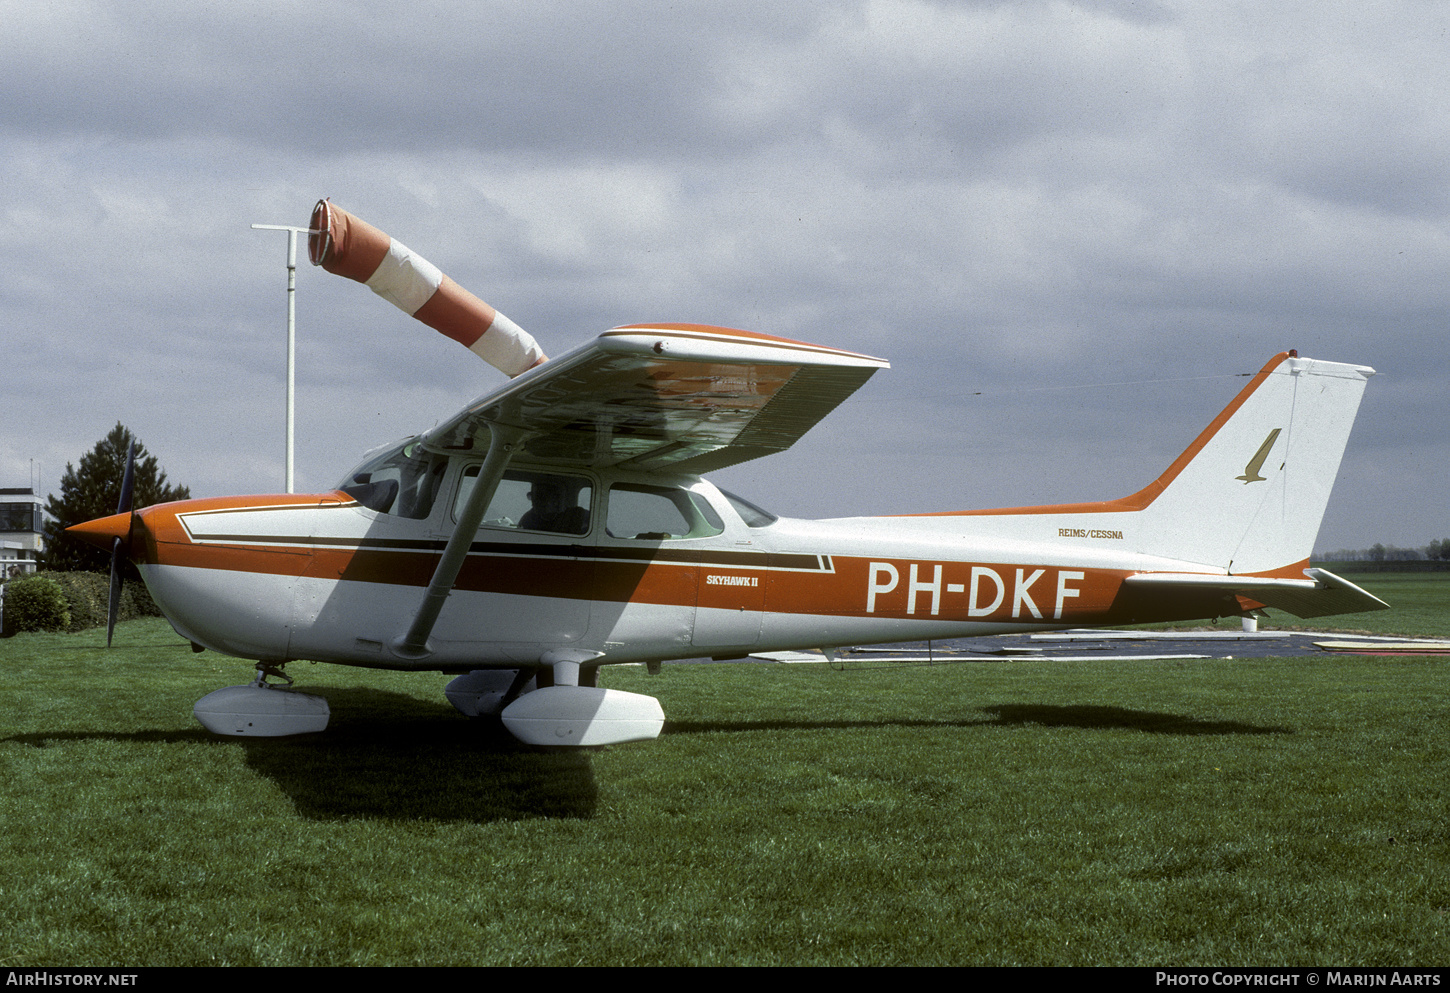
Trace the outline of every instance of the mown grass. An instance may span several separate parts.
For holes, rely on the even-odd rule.
[[[926,666],[720,665],[606,669],[604,684],[659,696],[670,720],[659,740],[590,752],[533,752],[458,716],[440,696],[445,678],[293,664],[300,685],[330,698],[334,724],[324,735],[272,741],[216,739],[193,722],[190,705],[209,690],[250,677],[247,663],[189,651],[160,621],[133,621],[118,628],[116,650],[101,649],[105,634],[23,635],[0,645],[0,965],[379,964],[1442,964],[1450,959],[1450,749],[1443,734],[1450,708],[1444,660],[1338,657],[1217,662],[1050,663],[1023,661]]]

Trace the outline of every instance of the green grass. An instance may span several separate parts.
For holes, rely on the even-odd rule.
[[[924,666],[725,665],[606,669],[604,684],[659,696],[670,721],[658,741],[587,752],[535,753],[459,717],[440,696],[446,677],[293,664],[300,686],[330,698],[334,725],[323,735],[272,741],[217,739],[195,724],[189,707],[205,692],[250,677],[247,663],[192,652],[159,621],[134,621],[117,628],[117,649],[103,649],[104,633],[19,636],[0,645],[0,965],[269,964],[857,964],[1436,965],[1450,960],[1450,699],[1445,660],[1339,657],[1193,662],[1057,663],[1022,661]]]

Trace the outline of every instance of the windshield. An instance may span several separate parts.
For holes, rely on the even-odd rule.
[[[414,519],[429,517],[447,465],[447,457],[426,451],[417,437],[370,455],[345,478],[339,488],[363,506],[376,512]]]

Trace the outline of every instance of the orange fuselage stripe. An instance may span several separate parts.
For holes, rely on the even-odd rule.
[[[785,614],[895,618],[929,620],[1063,624],[1118,615],[1138,617],[1163,598],[1160,592],[1124,586],[1128,570],[1007,563],[660,548],[478,541],[455,582],[459,590],[497,594],[758,611]],[[343,493],[305,497],[285,496],[187,502],[144,510],[136,554],[145,562],[201,569],[422,588],[428,584],[442,552],[441,540],[380,540],[294,536],[218,535],[195,541],[179,516],[249,507],[329,510],[341,506]],[[1205,591],[1204,603],[1222,595]]]

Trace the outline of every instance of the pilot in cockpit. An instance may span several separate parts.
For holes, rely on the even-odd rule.
[[[587,533],[589,525],[589,513],[587,507],[579,506],[577,495],[578,485],[572,486],[565,479],[544,477],[535,479],[528,494],[533,507],[520,519],[519,526],[524,529],[579,535]]]

